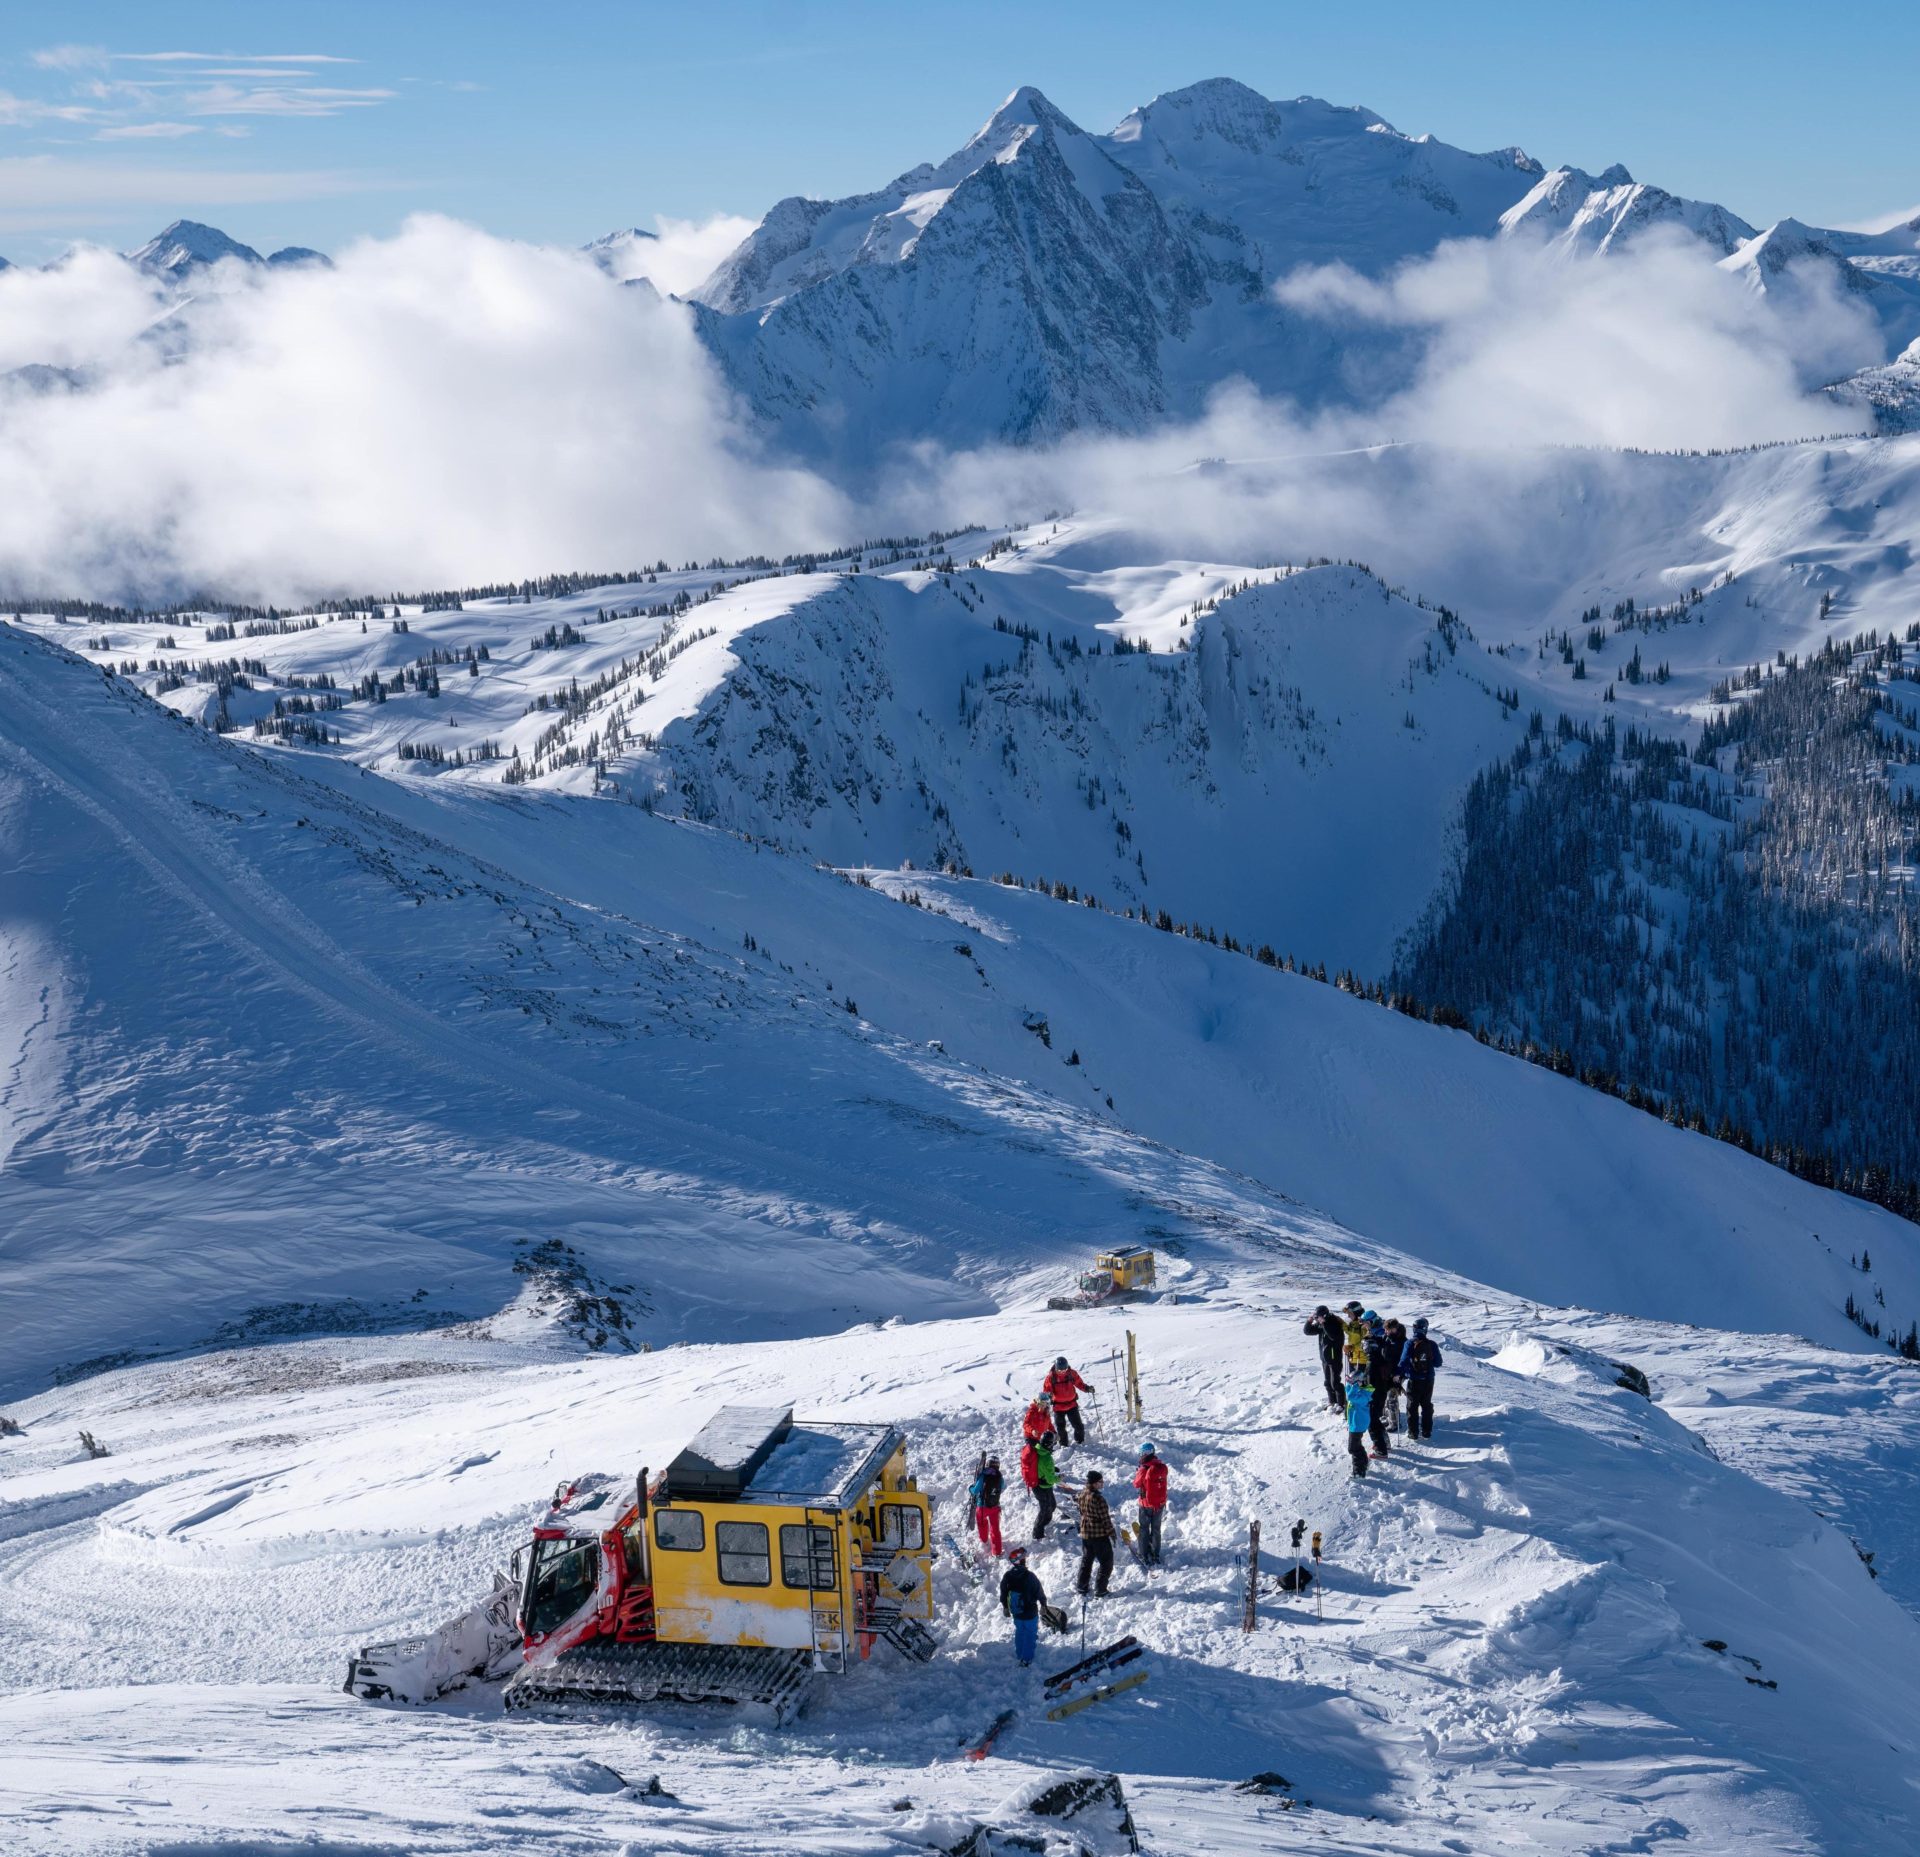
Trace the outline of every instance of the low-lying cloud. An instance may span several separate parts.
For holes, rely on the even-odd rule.
[[[814,547],[857,534],[1070,507],[1112,513],[1149,544],[1246,560],[1354,553],[1409,576],[1424,562],[1507,553],[1520,586],[1519,515],[1559,484],[1561,524],[1599,521],[1618,448],[1722,448],[1836,431],[1858,422],[1809,387],[1878,357],[1871,324],[1815,270],[1775,280],[1768,298],[1691,247],[1650,242],[1598,261],[1504,243],[1462,243],[1374,280],[1337,268],[1295,274],[1276,289],[1277,314],[1339,329],[1350,381],[1383,383],[1342,409],[1309,413],[1230,382],[1197,418],[1147,435],[948,454],[929,442],[908,450],[881,495],[850,496],[820,474],[771,457],[754,437],[684,307],[661,298],[696,284],[740,237],[741,221],[663,222],[660,239],[630,241],[627,270],[656,289],[630,288],[585,254],[503,241],[445,219],[417,218],[393,239],[350,246],[331,269],[223,269],[182,303],[108,253],[82,252],[47,272],[0,272],[0,376],[0,447],[0,590],[156,600],[194,593],[266,601],[522,578],[546,572]]]
[[[622,282],[643,278],[661,292],[684,297],[707,279],[717,267],[755,228],[756,221],[737,215],[721,214],[699,221],[656,216],[654,236],[625,241],[602,266]]]
[[[921,448],[912,515],[927,522],[959,508],[1004,514],[1066,507],[1115,517],[1133,549],[1256,562],[1296,561],[1315,555],[1357,558],[1446,599],[1470,588],[1480,613],[1539,611],[1576,578],[1594,585],[1631,574],[1632,545],[1645,533],[1695,535],[1702,578],[1711,578],[1720,492],[1711,473],[1655,471],[1626,451],[1725,450],[1861,430],[1863,415],[1811,389],[1880,357],[1879,335],[1819,266],[1787,275],[1766,298],[1690,244],[1652,240],[1604,258],[1569,256],[1538,245],[1480,241],[1450,245],[1379,280],[1337,266],[1297,272],[1275,289],[1280,307],[1307,325],[1338,324],[1349,379],[1387,383],[1347,404],[1309,413],[1237,381],[1215,391],[1201,416],[1137,437],[1077,437],[1049,449],[989,448],[952,456]]]
[[[827,483],[759,455],[681,307],[613,282],[582,254],[506,242],[443,219],[421,218],[392,239],[351,246],[332,268],[249,269],[229,264],[182,305],[106,253],[84,253],[48,272],[0,272],[0,367],[29,369],[0,398],[0,584],[12,589],[160,599],[197,591],[280,602],[327,592],[465,584],[547,572],[805,545],[848,530],[847,510]]]
[[[1715,448],[1825,433],[1837,424],[1831,408],[1808,397],[1808,388],[1877,360],[1879,340],[1867,312],[1843,298],[1833,269],[1814,261],[1792,268],[1765,297],[1742,275],[1706,262],[1696,240],[1654,235],[1598,260],[1525,241],[1456,241],[1376,282],[1338,265],[1299,272],[1282,281],[1274,294],[1283,306],[1312,318],[1413,335],[1424,350],[1416,381],[1380,410],[1377,418],[1399,437],[1437,444],[1582,444],[1653,449]]]

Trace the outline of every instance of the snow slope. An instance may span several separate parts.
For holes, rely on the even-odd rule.
[[[1056,1349],[1094,1368],[1120,1330],[1110,1314],[1020,1314],[569,1364],[530,1364],[509,1345],[456,1335],[278,1347],[127,1370],[28,1403],[25,1438],[9,1440],[1,1664],[0,1825],[22,1853],[281,1849],[927,1853],[984,1822],[1018,1830],[1025,1784],[1089,1766],[1120,1774],[1145,1851],[1840,1853],[1897,1846],[1911,1815],[1920,1623],[1868,1574],[1841,1530],[1737,1467],[1524,1313],[1415,1294],[1450,1350],[1437,1435],[1354,1484],[1298,1319],[1356,1279],[1333,1229],[1312,1263],[1247,1256],[1201,1300],[1135,1311],[1152,1434],[1173,1468],[1168,1568],[1151,1582],[1124,1561],[1088,1638],[1133,1631],[1149,1646],[1147,1688],[1056,1725],[1042,1721],[1035,1684],[1014,1672],[998,1613],[944,1555],[936,1573],[942,1651],[923,1669],[888,1658],[820,1685],[806,1715],[779,1733],[680,1708],[554,1720],[503,1717],[485,1688],[419,1711],[357,1704],[335,1689],[345,1650],[460,1605],[524,1532],[529,1501],[561,1475],[664,1460],[722,1398],[793,1398],[809,1413],[899,1423],[944,1524],[954,1524],[974,1452],[1009,1441],[1026,1390]],[[1295,1515],[1326,1538],[1319,1606],[1272,1592]],[[1660,1382],[1668,1340],[1737,1373],[1761,1356],[1750,1344],[1644,1329],[1641,1362]],[[1071,1463],[1124,1477],[1135,1436],[1108,1410]],[[1265,1519],[1259,1630],[1238,1629],[1248,1518]],[[958,1750],[1010,1701],[1022,1711],[989,1763],[964,1762]],[[112,1458],[75,1464],[66,1438],[82,1422],[113,1444]],[[1050,1543],[1035,1558],[1050,1592],[1067,1588],[1070,1556]],[[1378,1301],[1404,1307],[1407,1289],[1368,1265],[1359,1279]],[[1234,1790],[1259,1772],[1284,1776],[1273,1796]]]
[[[116,1353],[492,1316],[522,1288],[609,1342],[810,1331],[852,1318],[983,1310],[1023,1283],[1058,1283],[1093,1240],[1176,1237],[1202,1270],[1234,1232],[1299,1243],[1294,1202],[1310,1198],[1448,1270],[1538,1295],[1867,1345],[1840,1315],[1854,1249],[1872,1249],[1891,1308],[1920,1307],[1920,1261],[1906,1226],[1445,1033],[1144,924],[977,884],[923,885],[953,917],[912,908],[768,850],[617,805],[435,785],[410,789],[319,756],[262,756],[219,742],[32,638],[0,634],[8,844],[17,847],[6,922],[6,1296],[12,1390]],[[77,1299],[72,1281],[112,1260],[105,1286]]]

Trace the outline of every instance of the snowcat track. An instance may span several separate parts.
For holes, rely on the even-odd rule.
[[[527,1667],[509,1681],[502,1696],[508,1709],[574,1704],[642,1705],[658,1701],[759,1705],[772,1711],[777,1724],[786,1722],[802,1708],[814,1669],[809,1651],[772,1648],[651,1643],[627,1644],[600,1642],[567,1652],[552,1663]]]

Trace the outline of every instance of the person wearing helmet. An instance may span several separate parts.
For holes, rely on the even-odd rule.
[[[1036,1508],[1032,1539],[1036,1544],[1045,1537],[1056,1508],[1055,1487],[1059,1479],[1052,1452],[1053,1435],[1050,1426],[1040,1437],[1028,1441],[1023,1448],[1020,1461],[1022,1481],[1034,1496]]]
[[[1002,1555],[1001,1513],[1004,1479],[997,1456],[989,1454],[984,1460],[974,1479],[969,1494],[977,1535],[992,1557],[998,1558]]]
[[[1022,1429],[1024,1442],[1031,1445],[1043,1438],[1052,1440],[1054,1428],[1054,1420],[1048,1395],[1043,1391],[1032,1400],[1023,1418]]]
[[[1363,1317],[1368,1333],[1366,1369],[1371,1391],[1369,1432],[1375,1460],[1386,1460],[1390,1449],[1387,1421],[1392,1393],[1398,1376],[1400,1351],[1391,1341],[1383,1319],[1369,1310]]]
[[[1079,1393],[1092,1390],[1063,1355],[1057,1357],[1044,1382],[1043,1391],[1053,1407],[1057,1445],[1062,1449],[1069,1443],[1069,1427],[1075,1443],[1084,1443],[1086,1433],[1079,1409]]]
[[[1428,1334],[1429,1322],[1423,1316],[1415,1321],[1402,1358],[1401,1369],[1407,1392],[1407,1420],[1409,1437],[1431,1440],[1433,1432],[1433,1398],[1435,1378],[1443,1363],[1441,1350]]]
[[[1304,1326],[1304,1332],[1317,1338],[1320,1360],[1328,1403],[1331,1409],[1337,1411],[1343,1407],[1340,1374],[1340,1363],[1344,1340],[1344,1326],[1325,1303],[1318,1305]]]
[[[1366,1438],[1370,1424],[1371,1386],[1365,1365],[1349,1362],[1344,1372],[1344,1381],[1348,1445],[1354,1477],[1363,1478],[1367,1475],[1368,1457]]]
[[[1364,1324],[1364,1305],[1353,1299],[1344,1305],[1343,1338],[1346,1364],[1366,1363],[1366,1330]]]
[[[1010,1564],[1000,1583],[999,1598],[1002,1612],[1012,1620],[1016,1658],[1022,1667],[1031,1667],[1035,1661],[1041,1612],[1046,1603],[1044,1587],[1028,1565],[1027,1550],[1016,1545],[1008,1555]]]
[[[1167,1502],[1168,1472],[1153,1443],[1149,1442],[1141,1446],[1138,1465],[1133,1480],[1138,1502],[1138,1543],[1141,1561],[1148,1567],[1160,1565],[1162,1552],[1162,1525]]]

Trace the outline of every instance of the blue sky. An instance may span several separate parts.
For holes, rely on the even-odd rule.
[[[706,6],[335,0],[325,6],[176,0],[164,5],[13,5],[0,25],[0,254],[45,259],[79,237],[130,246],[176,215],[210,220],[263,250],[291,243],[332,248],[423,208],[449,212],[508,235],[575,243],[622,224],[760,211],[783,194],[856,192],[959,145],[1017,83],[1034,83],[1084,126],[1103,129],[1150,95],[1207,76],[1232,75],[1277,98],[1308,93],[1371,107],[1400,127],[1477,149],[1517,143],[1548,163],[1627,164],[1637,176],[1765,222],[1790,213],[1819,224],[1857,221],[1920,204],[1920,142],[1891,75],[1920,68],[1920,6],[1888,0],[1829,5],[1621,0],[1606,8],[1380,1],[1370,6],[1053,0],[1040,8],[980,0],[937,10],[854,0],[710,0]]]

